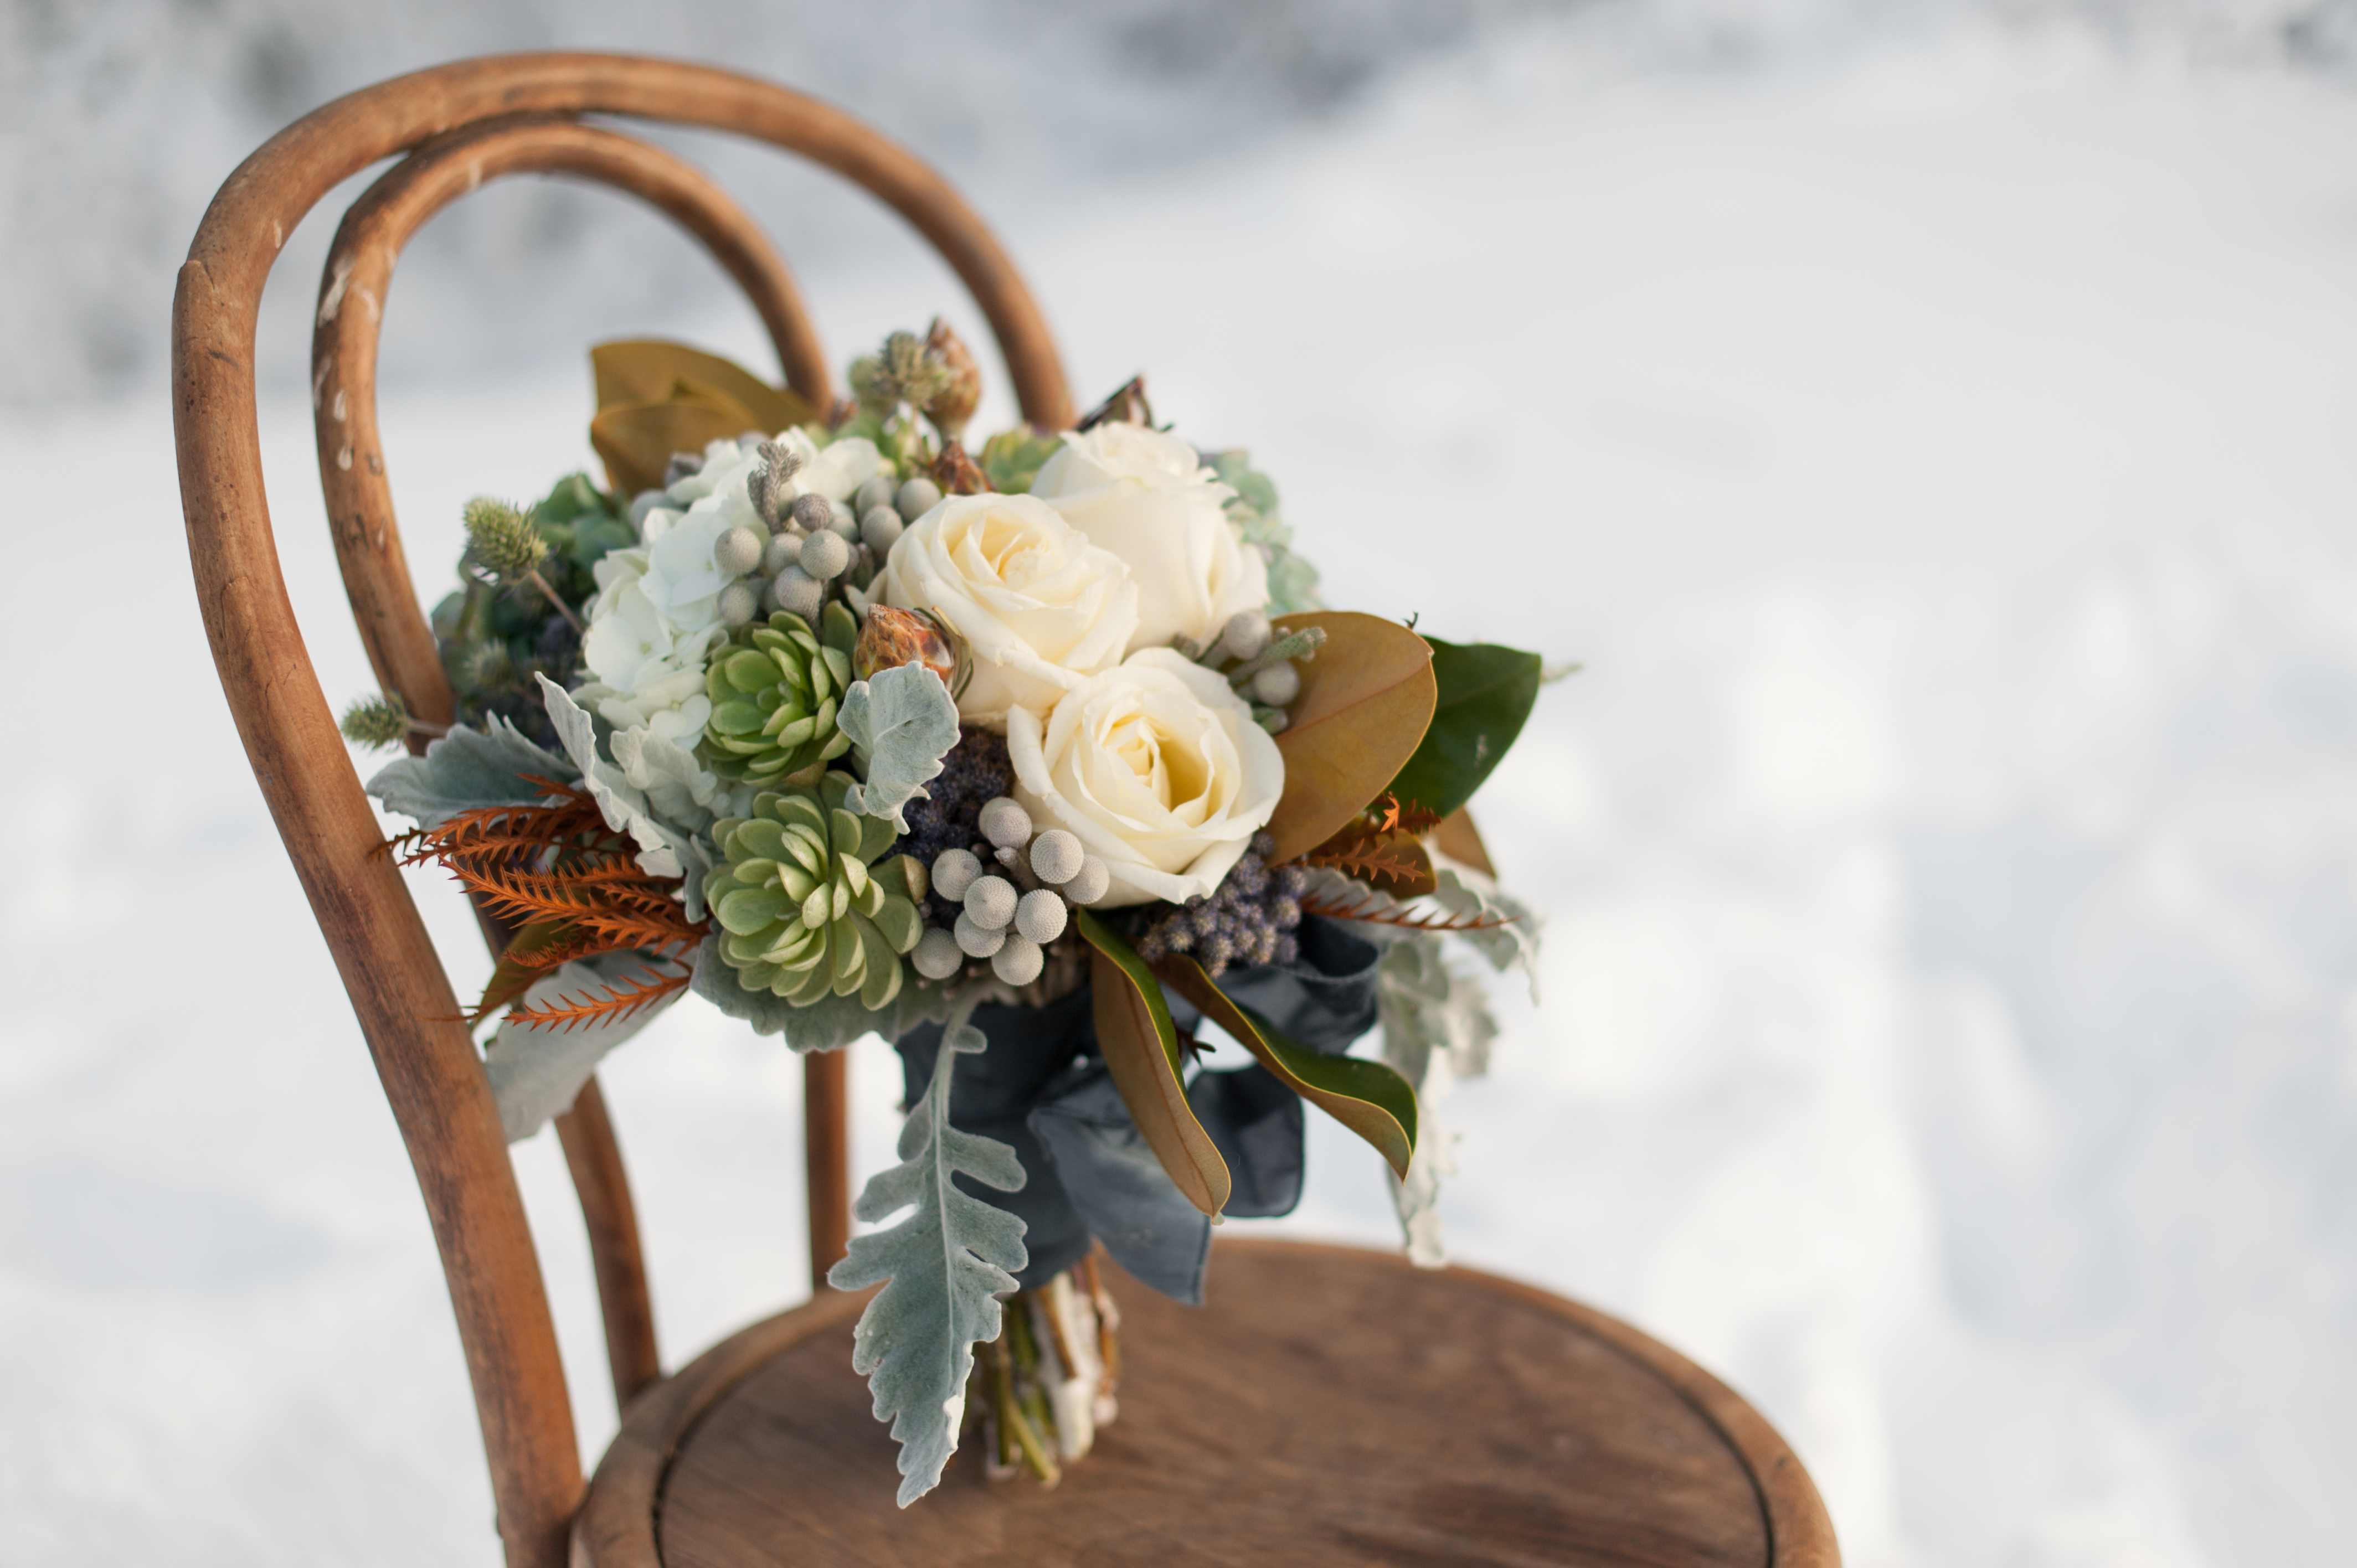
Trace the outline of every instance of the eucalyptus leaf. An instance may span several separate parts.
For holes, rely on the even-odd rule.
[[[837,725],[866,757],[866,780],[854,785],[844,801],[848,810],[890,822],[898,832],[909,832],[902,811],[909,801],[928,793],[922,787],[942,771],[944,756],[958,744],[961,731],[955,704],[937,673],[920,664],[909,663],[881,671],[867,680],[851,684],[837,714]]]
[[[463,811],[493,806],[534,804],[543,798],[542,788],[527,781],[527,774],[571,783],[580,776],[574,764],[536,746],[498,714],[490,715],[485,733],[459,725],[430,744],[423,757],[404,757],[389,763],[369,780],[366,790],[391,810],[431,828]]]
[[[958,1131],[950,1122],[950,1092],[956,1054],[982,1052],[987,1042],[969,1021],[973,1002],[968,999],[953,1016],[925,1094],[911,1108],[898,1143],[900,1164],[872,1177],[855,1206],[856,1218],[872,1224],[913,1209],[893,1228],[856,1236],[828,1282],[843,1291],[884,1283],[863,1312],[855,1332],[854,1369],[869,1378],[877,1419],[892,1421],[892,1437],[900,1444],[899,1503],[904,1509],[934,1487],[958,1443],[974,1343],[995,1339],[1001,1330],[1001,1295],[1017,1288],[1013,1273],[1028,1263],[1023,1220],[958,1188],[954,1175],[1002,1191],[1018,1190],[1026,1176],[1012,1149],[1000,1141]]]
[[[1428,637],[1437,695],[1431,721],[1414,754],[1389,784],[1389,792],[1403,801],[1413,801],[1445,818],[1460,809],[1483,783],[1517,738],[1536,699],[1543,675],[1541,656],[1492,644],[1458,644]]]
[[[680,996],[674,992],[616,1022],[534,1027],[510,1017],[502,1022],[486,1055],[485,1065],[507,1140],[513,1144],[535,1133],[555,1115],[566,1111],[605,1056],[640,1032]],[[680,972],[675,964],[622,951],[566,962],[529,987],[522,995],[527,1005],[548,1004],[606,992],[619,980],[643,982]]]

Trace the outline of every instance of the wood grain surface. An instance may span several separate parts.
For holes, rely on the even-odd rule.
[[[640,1407],[592,1484],[590,1509],[608,1529],[577,1533],[576,1563],[585,1568],[763,1568],[784,1564],[1474,1564],[1663,1568],[1772,1564],[1838,1568],[1832,1533],[1805,1474],[1768,1424],[1709,1375],[1627,1326],[1546,1293],[1468,1271],[1420,1272],[1386,1254],[1279,1241],[1220,1243],[1205,1309],[1187,1309],[1116,1274],[1125,1357],[1121,1417],[1057,1489],[985,1482],[972,1453],[960,1455],[938,1490],[905,1511],[895,1508],[896,1449],[848,1362],[857,1301],[838,1297],[750,1330],[682,1375],[669,1408]]]

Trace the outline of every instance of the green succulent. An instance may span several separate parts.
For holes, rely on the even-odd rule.
[[[705,899],[722,929],[718,950],[748,991],[767,991],[800,1006],[856,993],[867,1010],[880,1010],[895,999],[902,981],[901,956],[916,947],[923,926],[915,900],[924,895],[923,869],[908,855],[896,856],[880,868],[872,865],[898,837],[890,822],[849,811],[842,804],[854,780],[845,772],[828,771],[814,788],[793,787],[756,796],[751,818],[721,820],[712,832],[724,859],[705,880]]]
[[[830,603],[823,617],[823,639],[799,616],[782,611],[740,629],[707,660],[706,689],[714,708],[699,751],[708,767],[726,779],[764,786],[782,780],[805,783],[814,780],[823,765],[846,753],[851,743],[836,725],[838,702],[854,679],[852,654],[857,641],[858,627],[846,607]]]

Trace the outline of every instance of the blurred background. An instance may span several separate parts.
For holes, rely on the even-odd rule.
[[[0,912],[0,1564],[495,1563],[479,1436],[425,1216],[362,1045],[226,717],[188,584],[164,371],[173,273],[212,190],[269,132],[338,93],[452,56],[563,44],[683,54],[781,79],[875,122],[963,184],[1040,292],[1083,402],[1145,370],[1158,413],[1204,446],[1251,446],[1336,602],[1577,660],[1476,806],[1509,881],[1551,913],[1538,1004],[1503,984],[1495,1069],[1441,1109],[1460,1140],[1444,1208],[1458,1258],[1578,1294],[1676,1344],[1756,1401],[1811,1465],[1857,1568],[2342,1563],[2357,1518],[2357,6],[2347,0],[1211,0],[618,5],[609,0],[6,0],[0,4],[0,459],[15,477],[0,660],[20,724],[0,775],[11,857]],[[589,342],[665,333],[776,368],[720,274],[655,218],[605,195],[520,180],[469,199],[414,244],[388,305],[382,389],[393,481],[421,585],[445,581],[468,494],[531,495],[587,462]],[[796,1064],[693,1004],[619,1053],[604,1076],[638,1187],[667,1362],[803,1293]],[[938,311],[984,338],[952,277],[865,199],[764,152],[683,137],[759,215],[798,270],[836,361]],[[319,510],[303,375],[320,259],[353,183],[291,239],[264,307],[263,438],[284,565],[331,703],[367,689]],[[588,1455],[614,1430],[584,1242],[553,1135],[519,1146]],[[1314,1124],[1310,1195],[1285,1230],[1390,1245],[1396,1234],[1375,1157]],[[872,1039],[854,1053],[861,1174],[889,1159],[899,1070]],[[419,882],[464,991],[486,967],[457,895]]]

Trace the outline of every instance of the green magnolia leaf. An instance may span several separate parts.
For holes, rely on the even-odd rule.
[[[922,786],[942,772],[944,756],[958,744],[961,733],[955,704],[937,673],[920,664],[909,663],[885,670],[848,688],[836,717],[842,732],[866,756],[866,779],[845,795],[845,805],[851,811],[889,822],[900,833],[909,831],[901,811],[909,802],[926,792]]]
[[[872,1224],[913,1206],[913,1211],[891,1229],[856,1236],[827,1278],[839,1290],[885,1285],[864,1309],[855,1332],[854,1369],[869,1378],[877,1419],[892,1421],[892,1437],[900,1444],[899,1505],[905,1508],[935,1487],[957,1444],[975,1343],[996,1339],[1001,1327],[1001,1295],[1017,1289],[1014,1273],[1028,1265],[1024,1220],[957,1188],[951,1178],[958,1175],[1003,1192],[1020,1189],[1027,1179],[1013,1148],[1002,1142],[955,1129],[949,1116],[955,1058],[985,1050],[987,1040],[970,1025],[971,999],[950,1022],[925,1094],[910,1108],[897,1147],[902,1163],[872,1177],[855,1206],[856,1218]]]
[[[1539,655],[1491,644],[1458,645],[1426,637],[1432,650],[1432,671],[1437,684],[1437,698],[1431,722],[1415,753],[1390,783],[1389,791],[1403,801],[1414,801],[1447,818],[1472,796],[1517,738],[1536,699],[1543,673]]]
[[[1277,1031],[1263,1015],[1230,999],[1191,957],[1174,956],[1156,967],[1174,989],[1237,1040],[1287,1087],[1336,1119],[1381,1153],[1398,1178],[1406,1179],[1415,1151],[1419,1110],[1414,1088],[1397,1071],[1376,1061],[1315,1051]]]
[[[1096,951],[1092,970],[1093,1015],[1102,1052],[1114,1083],[1137,1126],[1179,1191],[1204,1214],[1216,1217],[1224,1208],[1232,1186],[1226,1164],[1187,1101],[1183,1075],[1185,1057],[1157,978],[1121,934],[1084,908],[1075,910],[1076,928]]]

